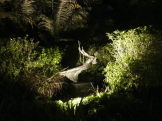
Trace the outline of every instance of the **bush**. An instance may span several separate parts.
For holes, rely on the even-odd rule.
[[[36,60],[29,63],[27,65],[28,70],[30,70],[32,72],[38,73],[45,76],[51,76],[55,73],[58,72],[58,71],[60,68],[61,67],[60,62],[62,58],[62,55],[60,51],[59,52],[59,48],[54,48],[44,49],[44,47]]]
[[[162,39],[161,32],[155,30],[151,27],[137,27],[139,28],[129,30],[127,31],[114,31],[114,32],[110,34],[110,33],[107,34],[110,39],[114,42],[111,44],[113,48],[113,56],[115,59],[114,63],[113,61],[107,64],[107,66],[104,71],[105,71],[105,80],[109,85],[110,92],[112,91],[116,91],[122,89],[126,90],[129,89],[136,88],[140,86],[149,87],[153,87],[160,86],[162,83],[161,84],[162,76],[161,78],[162,68],[162,63],[161,58],[162,60],[162,53],[161,55],[162,49]]]
[[[34,49],[37,47],[38,43],[34,43],[33,40],[28,40],[26,35],[26,37],[22,38],[15,38],[11,39],[8,41],[1,43],[0,56],[0,71],[1,73],[5,73],[8,75],[6,76],[14,77],[18,76],[20,73],[21,72],[26,70],[25,65],[31,61],[32,61],[33,57],[34,57],[33,54]]]
[[[62,58],[62,54],[59,49],[58,47],[51,48],[45,49],[38,46],[38,42],[34,42],[32,39],[28,39],[28,36],[27,36],[23,38],[20,37],[11,39],[7,41],[1,41],[0,46],[0,77],[1,75],[0,85],[2,85],[6,86],[6,82],[7,84],[7,89],[17,93],[15,87],[21,88],[23,84],[24,88],[25,86],[24,91],[26,88],[26,93],[28,90],[28,92],[32,91],[32,93],[37,95],[37,97],[51,97],[57,93],[61,88],[61,84],[55,83],[55,82],[60,80],[62,78],[59,76],[55,74],[60,70],[61,66],[60,62]],[[6,93],[3,89],[3,93]],[[47,80],[50,79],[50,82]]]
[[[108,62],[114,61],[115,58],[111,55],[113,55],[113,48],[111,44],[106,44],[106,45],[100,48],[98,53],[99,53],[97,58],[99,63],[100,67],[102,67],[102,71],[104,69]]]
[[[12,78],[18,77],[24,73],[30,73],[42,75],[46,76],[50,76],[52,75],[60,69],[60,63],[62,55],[58,48],[41,49],[41,51],[39,54],[38,48],[41,48],[38,46],[38,42],[34,43],[32,39],[28,39],[27,35],[26,37],[22,38],[19,38],[21,37],[11,39],[8,41],[1,43],[0,54],[0,72],[3,73]]]

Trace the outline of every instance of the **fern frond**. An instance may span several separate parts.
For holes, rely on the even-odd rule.
[[[28,25],[28,24],[32,26],[33,28],[34,21],[32,17],[21,16],[21,19],[24,23]]]
[[[78,4],[76,0],[60,0],[60,4],[58,10],[56,18],[56,26],[58,30],[64,29],[65,30],[69,29],[69,28],[73,26],[71,25],[75,25],[73,24],[77,22],[74,22],[74,21],[77,15],[79,15],[80,12],[84,10],[83,9],[82,6]],[[79,16],[81,19],[78,20],[80,21],[82,18],[82,16]]]
[[[26,15],[30,15],[34,13],[35,9],[34,11],[33,5],[34,1],[32,0],[24,0],[24,1],[21,6],[22,10],[22,13]]]
[[[42,14],[39,18],[40,22],[38,23],[38,27],[46,30],[52,33],[53,33],[54,29],[53,21],[49,18],[43,15]]]
[[[27,25],[31,25],[33,27],[34,24],[33,15],[35,11],[34,6],[33,8],[33,3],[36,1],[33,0],[23,0],[23,1],[20,5],[20,13],[19,11],[17,15],[18,17],[21,21],[19,22],[22,22],[26,24]]]

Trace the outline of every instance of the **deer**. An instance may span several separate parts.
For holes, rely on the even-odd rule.
[[[69,69],[62,72],[59,72],[59,75],[66,77],[73,82],[76,83],[78,82],[78,77],[80,73],[90,68],[91,64],[93,64],[91,65],[97,64],[97,52],[94,53],[94,56],[90,55],[84,51],[83,46],[81,49],[80,44],[80,43],[78,40],[78,50],[81,56],[82,54],[83,58],[83,64],[80,66]],[[84,56],[86,59],[86,61],[84,61]]]

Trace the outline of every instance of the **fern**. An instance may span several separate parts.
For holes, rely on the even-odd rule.
[[[34,1],[32,0],[23,0],[23,1],[20,5],[20,9],[19,7],[20,10],[17,14],[17,18],[21,20],[17,21],[21,23],[22,22],[28,25],[29,25],[33,26],[34,22],[33,17],[35,10],[33,6]]]
[[[78,26],[81,27],[79,26],[83,24],[81,23],[85,23],[84,18],[86,17],[82,17],[87,15],[86,12],[82,6],[78,4],[76,0],[61,0],[59,5],[57,14],[56,19],[56,24],[57,30],[62,30],[60,29],[67,30],[73,28],[78,28]],[[80,23],[80,25],[77,24]]]
[[[49,18],[43,15],[41,15],[41,17],[40,15],[38,19],[41,21],[38,23],[38,28],[41,28],[46,30],[50,32],[51,33],[53,33],[54,29],[54,27],[52,19]]]
[[[35,11],[32,4],[35,2],[32,0],[24,0],[22,6],[21,4],[22,9],[22,13],[26,15],[32,15],[34,12]]]

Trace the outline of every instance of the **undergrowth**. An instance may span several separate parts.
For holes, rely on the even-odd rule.
[[[21,38],[22,37],[14,38],[1,42],[0,53],[0,74],[3,78],[0,81],[2,85],[9,82],[11,83],[8,83],[14,87],[13,85],[18,85],[16,84],[21,83],[21,85],[24,85],[35,92],[37,92],[39,96],[40,95],[47,97],[50,97],[57,92],[57,90],[61,89],[61,85],[59,84],[55,84],[55,82],[59,82],[60,78],[57,73],[61,68],[61,64],[60,64],[62,57],[62,51],[61,53],[58,47],[50,48],[47,49],[42,47],[38,45],[40,43],[34,41],[33,39],[29,39],[28,35],[27,37]],[[54,76],[55,74],[55,78],[49,78],[53,76]]]
[[[105,60],[99,64],[103,65],[107,63],[107,67],[105,69],[105,82],[108,83],[108,92],[103,92],[82,98],[75,98],[66,102],[60,101],[62,100],[52,101],[51,99],[43,100],[39,98],[29,99],[30,95],[25,95],[27,87],[32,94],[36,91],[43,95],[47,95],[51,96],[50,94],[54,86],[47,82],[42,81],[46,75],[48,77],[52,73],[56,73],[59,68],[59,64],[61,57],[56,48],[53,54],[52,49],[46,50],[25,49],[26,46],[34,47],[36,46],[31,46],[31,41],[25,42],[29,44],[19,44],[23,40],[28,41],[22,38],[10,40],[6,43],[1,44],[1,62],[6,63],[6,65],[1,65],[1,72],[5,73],[11,77],[20,77],[25,72],[29,70],[30,74],[27,73],[28,80],[34,78],[34,86],[36,90],[29,89],[30,86],[23,85],[20,80],[12,85],[8,85],[8,81],[3,84],[0,80],[0,92],[2,96],[0,103],[0,113],[1,115],[0,120],[8,120],[13,121],[22,120],[26,121],[30,120],[49,121],[89,121],[93,120],[100,121],[152,121],[161,121],[161,115],[160,110],[162,106],[161,103],[162,101],[161,96],[162,92],[161,87],[161,69],[162,65],[161,60],[162,59],[161,52],[162,45],[161,42],[161,32],[153,30],[152,27],[141,27],[139,28],[133,29],[126,31],[116,31],[113,33],[107,35],[114,41],[110,45],[106,45],[100,51],[100,61]],[[49,73],[47,70],[51,71],[51,67],[47,65],[56,66],[52,67],[53,72]],[[22,50],[26,50],[27,54],[23,56]],[[28,84],[33,86],[33,80]],[[43,75],[38,78],[36,77],[38,74]],[[8,44],[12,41],[17,44]],[[46,71],[40,72],[41,69],[45,69]],[[7,65],[9,61],[12,65]],[[43,91],[47,89],[51,91]],[[32,77],[31,72],[34,74]],[[15,59],[21,59],[18,61]],[[36,52],[41,52],[40,54]],[[57,75],[54,79],[56,79]]]

